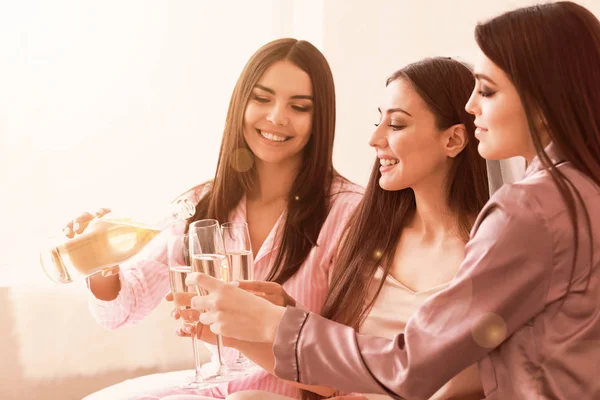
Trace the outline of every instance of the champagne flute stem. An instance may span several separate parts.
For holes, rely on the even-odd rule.
[[[217,352],[219,365],[220,369],[224,364],[222,356],[222,354],[223,340],[221,335],[216,335],[217,339]]]
[[[196,323],[192,332],[192,340],[193,352],[195,371],[194,383],[199,383],[204,381],[201,371],[201,365],[198,352],[198,346],[197,329],[198,325]]]

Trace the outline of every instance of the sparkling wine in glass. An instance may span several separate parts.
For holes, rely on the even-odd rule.
[[[229,265],[231,276],[231,280],[237,281],[254,280],[254,265],[252,248],[247,223],[243,222],[229,222],[222,225],[222,232],[224,245]],[[230,367],[235,370],[242,370],[256,366],[239,351],[237,358]]]
[[[179,313],[184,325],[195,327],[199,320],[199,311],[190,307],[191,298],[196,295],[195,287],[185,285],[185,281],[188,275],[193,272],[192,268],[189,266],[177,266],[169,268],[169,273],[171,285],[171,290],[173,294],[174,302],[176,308]]]

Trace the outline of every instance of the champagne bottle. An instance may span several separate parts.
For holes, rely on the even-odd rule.
[[[195,211],[195,206],[187,200],[180,200],[172,204],[169,216],[157,223],[151,224],[136,221],[131,218],[124,218],[116,217],[111,213],[92,221],[83,233],[70,239],[63,237],[59,240],[54,240],[49,247],[41,251],[40,260],[43,269],[48,277],[57,283],[69,283],[97,273],[106,268],[118,265],[135,255],[151,241],[158,233],[172,224],[183,221],[194,215]]]

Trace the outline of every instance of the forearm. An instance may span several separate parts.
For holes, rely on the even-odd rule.
[[[274,374],[282,379],[314,384],[325,384],[332,385],[347,392],[374,393],[389,394],[373,376],[369,368],[365,365],[361,350],[357,345],[357,332],[352,328],[325,320],[318,316],[296,308],[288,308],[279,327],[273,349],[275,359]],[[329,330],[327,334],[314,335],[312,331],[319,331],[324,328]],[[309,369],[304,365],[307,360],[311,360]],[[307,316],[312,317],[306,321]],[[384,369],[393,367],[389,365]]]
[[[100,325],[108,329],[115,329],[128,324],[133,324],[142,320],[161,303],[169,289],[168,271],[162,264],[155,261],[141,261],[136,266],[121,269],[116,277],[120,282],[120,289],[114,299],[107,301],[95,297],[91,297],[89,305],[92,314]]]

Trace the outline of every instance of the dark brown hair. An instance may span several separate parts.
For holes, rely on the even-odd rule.
[[[575,250],[568,290],[570,290],[576,265],[579,238],[577,210],[576,203],[580,203],[591,241],[592,229],[588,212],[579,192],[572,183],[554,164],[544,149],[543,134],[547,134],[562,158],[600,186],[600,22],[590,11],[572,2],[559,2],[517,9],[501,15],[476,27],[475,36],[477,43],[486,56],[507,74],[521,97],[527,117],[532,140],[538,157],[551,176],[565,202],[574,231]],[[593,261],[593,246],[589,255]],[[543,127],[538,126],[541,118]]]
[[[376,159],[364,197],[346,230],[330,288],[322,313],[326,317],[357,329],[370,309],[391,267],[391,259],[404,227],[415,213],[416,207],[414,192],[409,188],[397,191],[385,191],[378,184],[380,178],[379,161]],[[423,60],[409,65],[393,74],[387,81],[387,85],[400,78],[411,84],[435,116],[437,128],[443,130],[462,123],[466,129],[468,142],[465,148],[454,158],[446,180],[446,201],[456,218],[456,233],[466,243],[474,219],[489,198],[486,162],[479,156],[474,135],[474,117],[466,112],[464,107],[472,92],[475,83],[471,69],[456,60],[438,57]],[[382,260],[384,268],[384,276],[374,297],[368,299],[368,289]]]
[[[287,38],[273,41],[263,46],[250,58],[237,81],[229,104],[216,172],[210,191],[197,205],[195,214],[187,223],[204,218],[213,218],[225,223],[231,211],[238,205],[244,194],[255,188],[256,178],[252,154],[243,136],[244,113],[253,88],[265,71],[275,62],[285,60],[294,64],[307,73],[311,79],[313,92],[313,110],[311,138],[303,150],[303,162],[288,197],[287,216],[283,230],[282,239],[274,265],[266,279],[282,284],[296,273],[317,241],[320,230],[328,214],[331,181],[337,174],[332,164],[335,123],[335,95],[333,77],[327,61],[320,51],[309,42]],[[238,168],[247,163],[249,168]]]

